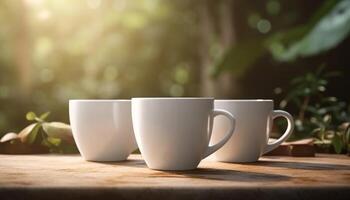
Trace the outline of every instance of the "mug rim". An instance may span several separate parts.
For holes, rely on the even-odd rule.
[[[254,103],[261,102],[274,102],[274,100],[270,99],[215,99],[215,101],[222,102],[239,102],[237,103],[244,102],[242,103],[247,102],[256,102]]]
[[[135,98],[131,98],[131,100],[214,100],[214,97],[133,97]]]
[[[70,99],[69,102],[85,102],[89,103],[92,102],[90,103],[109,102],[131,102],[131,99]]]

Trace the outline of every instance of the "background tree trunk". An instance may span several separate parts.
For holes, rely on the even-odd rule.
[[[202,67],[201,70],[201,96],[212,96],[220,98],[229,98],[236,95],[238,92],[236,80],[230,72],[223,73],[216,79],[211,78],[211,72],[214,64],[213,57],[210,53],[211,45],[215,42],[215,38],[219,38],[219,45],[223,54],[230,46],[235,45],[236,37],[233,25],[233,5],[231,0],[223,0],[210,4],[210,1],[206,0],[206,1],[201,2],[199,16],[200,16],[201,42],[199,49]],[[218,15],[216,19],[213,14],[214,10]],[[217,32],[214,27],[219,27]]]
[[[201,42],[199,48],[199,53],[201,61],[200,77],[201,93],[202,96],[215,96],[215,81],[210,77],[210,73],[212,69],[213,65],[213,61],[210,54],[210,47],[212,42],[212,38],[213,38],[215,34],[214,27],[214,21],[210,11],[210,4],[209,0],[205,0],[200,3],[199,13],[200,21],[200,26]]]
[[[236,41],[236,34],[234,29],[233,10],[233,0],[221,0],[219,7],[219,14],[220,36],[221,48],[223,53],[229,48],[235,45]],[[233,97],[237,95],[239,91],[238,90],[237,81],[233,73],[227,72],[223,72],[218,78],[216,83],[216,87],[218,89],[215,96],[219,98],[228,98]]]
[[[30,48],[29,35],[29,29],[28,22],[27,9],[25,0],[19,0],[18,3],[17,19],[15,24],[16,30],[15,52],[14,57],[15,63],[18,71],[19,83],[18,81],[19,94],[24,101],[26,96],[27,98],[31,92],[32,85],[31,74]]]

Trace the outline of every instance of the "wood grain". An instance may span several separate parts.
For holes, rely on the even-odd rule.
[[[329,197],[333,199],[348,199],[350,192],[350,160],[347,156],[329,155],[323,154],[312,158],[290,157],[264,157],[255,163],[244,164],[222,163],[205,160],[201,162],[198,169],[190,171],[179,171],[169,172],[152,170],[147,168],[140,155],[131,155],[126,162],[113,162],[101,163],[84,161],[79,155],[0,155],[0,197],[11,199],[35,198],[40,199],[50,194],[50,199],[54,199],[65,193],[71,194],[63,198],[74,199],[81,196],[87,199],[97,197],[111,198],[120,197],[124,199],[142,198],[149,199],[166,197],[171,199],[188,198],[206,199],[210,197],[217,199],[235,199],[241,197],[248,199],[258,199],[270,198],[297,199],[308,197],[323,199]]]

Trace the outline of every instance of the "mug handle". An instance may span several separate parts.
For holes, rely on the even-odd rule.
[[[282,117],[286,118],[288,124],[287,128],[285,132],[279,139],[274,142],[270,144],[267,144],[263,152],[263,154],[267,153],[271,151],[276,148],[290,136],[294,129],[294,121],[292,116],[287,112],[280,110],[275,110],[271,112],[270,116],[272,119],[273,120],[278,117]]]
[[[203,157],[203,159],[210,155],[219,149],[230,139],[233,134],[235,127],[235,121],[236,121],[233,115],[230,113],[224,110],[219,109],[215,109],[211,112],[210,117],[210,119],[211,123],[209,131],[209,142],[212,134],[212,123],[214,118],[219,115],[223,115],[229,119],[230,123],[231,124],[229,129],[226,133],[224,138],[221,141],[214,145],[210,146],[208,146],[207,150]]]

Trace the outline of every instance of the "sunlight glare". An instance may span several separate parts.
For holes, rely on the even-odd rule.
[[[37,7],[43,4],[45,2],[42,0],[25,0],[25,3],[30,6]]]

